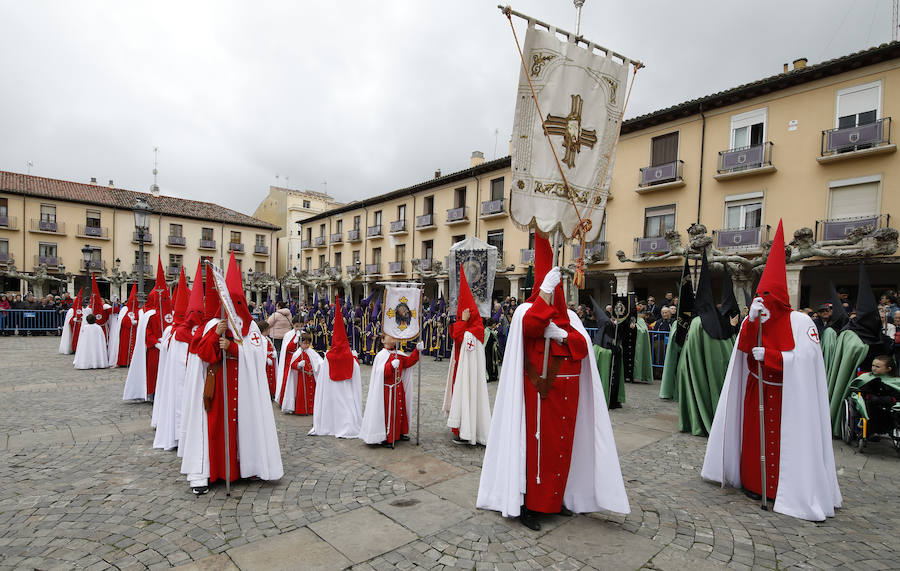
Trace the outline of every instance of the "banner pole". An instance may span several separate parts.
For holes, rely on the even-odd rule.
[[[225,348],[221,349],[222,355],[223,402],[223,411],[225,454],[226,496],[230,496],[230,451],[228,401],[229,396],[228,389],[227,352]],[[226,311],[223,303],[222,312],[222,317],[226,320]],[[224,333],[227,333],[227,327]]]
[[[420,405],[421,399],[421,372],[422,352],[419,352],[417,362],[417,384],[416,397],[417,403],[416,426],[416,446],[419,446],[420,442],[420,413],[421,409]],[[420,293],[419,300],[419,311],[417,317],[419,321],[419,340],[424,341],[422,320],[423,314],[423,305],[422,296]],[[424,294],[424,286],[423,290],[422,294]]]
[[[764,422],[764,394],[762,368],[762,361],[757,361],[758,387],[759,415],[760,445],[760,459],[762,484],[761,488],[762,502],[761,509],[767,511],[767,497],[766,464],[765,454],[766,450]],[[757,340],[757,346],[762,347],[762,315],[757,317],[759,322]]]

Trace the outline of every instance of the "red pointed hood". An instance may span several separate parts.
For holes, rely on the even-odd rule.
[[[180,272],[178,284],[176,292],[174,307],[174,321],[175,325],[179,325],[183,323],[186,317],[188,302],[191,294],[191,290],[187,284],[183,266],[182,265]]]
[[[92,290],[90,304],[92,312],[95,316],[97,324],[103,326],[106,322],[106,317],[104,313],[104,305],[103,300],[100,294],[94,274],[92,272],[91,276],[92,284],[91,283]]]
[[[204,304],[204,319],[207,321],[221,316],[221,303],[219,295],[216,290],[214,274],[211,265],[206,265],[206,278]]]
[[[198,262],[197,268],[195,274],[186,308],[184,320],[185,325],[189,328],[200,325],[203,321],[204,313],[204,295],[202,267],[202,262]]]
[[[459,272],[460,280],[458,294],[456,320],[454,328],[464,326],[465,330],[471,332],[479,341],[483,341],[484,333],[484,328],[477,304],[469,286],[467,280],[462,264],[460,264]],[[465,309],[470,309],[470,316],[468,322],[462,321],[462,314]],[[457,331],[458,336],[462,334]]]
[[[527,301],[533,303],[540,293],[540,287],[546,275],[553,266],[553,254],[551,246],[548,240],[535,230],[534,251],[534,280],[531,294]]]
[[[794,342],[790,319],[791,309],[786,277],[785,244],[782,221],[780,221],[756,292],[757,297],[761,297],[770,317],[763,325],[762,332],[763,347],[779,351],[789,351],[794,349]],[[749,352],[757,343],[759,321],[753,322],[746,320],[741,336],[740,351]]]
[[[73,307],[74,313],[73,318],[80,319],[83,312],[83,288],[80,288],[77,294],[73,303]]]
[[[137,284],[133,282],[130,292],[129,297],[125,305],[128,308],[127,313],[136,313],[138,309],[137,288]]]
[[[343,320],[339,298],[336,295],[336,301],[333,328],[332,347],[326,352],[326,358],[329,364],[329,375],[332,381],[342,381],[350,379],[353,373],[354,358],[351,352]]]
[[[226,275],[226,285],[230,296],[238,317],[241,321],[241,335],[246,336],[249,332],[250,325],[252,320],[243,287],[241,273],[239,268],[233,251],[232,250]]]
[[[171,296],[165,280],[165,276],[160,258],[158,258],[158,265],[155,284],[153,289],[147,299],[145,306],[147,310],[153,309],[157,311],[157,314],[162,321],[162,326],[165,327],[172,325],[173,319],[173,312]]]

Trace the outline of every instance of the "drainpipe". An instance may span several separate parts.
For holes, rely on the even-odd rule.
[[[697,216],[696,221],[698,225],[700,222],[700,215],[702,195],[703,173],[704,150],[705,146],[705,132],[706,120],[701,103],[699,107],[700,115],[702,120],[701,137],[700,155],[699,172]]]
[[[478,175],[473,175],[476,185],[476,202],[474,210],[475,222],[475,236],[478,237],[479,222],[480,218],[479,214],[480,200],[480,183]]]

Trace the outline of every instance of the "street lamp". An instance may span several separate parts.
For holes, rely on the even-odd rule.
[[[85,271],[90,275],[92,271],[93,248],[89,245],[85,245],[81,250],[83,258]]]
[[[138,299],[141,304],[145,301],[144,290],[144,268],[145,264],[144,253],[144,244],[145,232],[149,226],[152,211],[146,200],[139,196],[135,201],[133,208],[135,225],[137,233],[139,252],[138,269],[137,273],[138,279]]]

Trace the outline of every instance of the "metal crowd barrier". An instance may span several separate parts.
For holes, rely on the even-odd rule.
[[[56,332],[61,330],[64,321],[65,311],[52,310],[7,309],[9,310],[0,310],[0,331],[5,332],[38,331],[49,331]]]
[[[668,331],[655,331],[648,331],[650,338],[650,345],[652,366],[654,370],[658,369],[661,371],[664,366],[665,356],[670,334]],[[593,337],[598,328],[586,328],[589,337]]]

